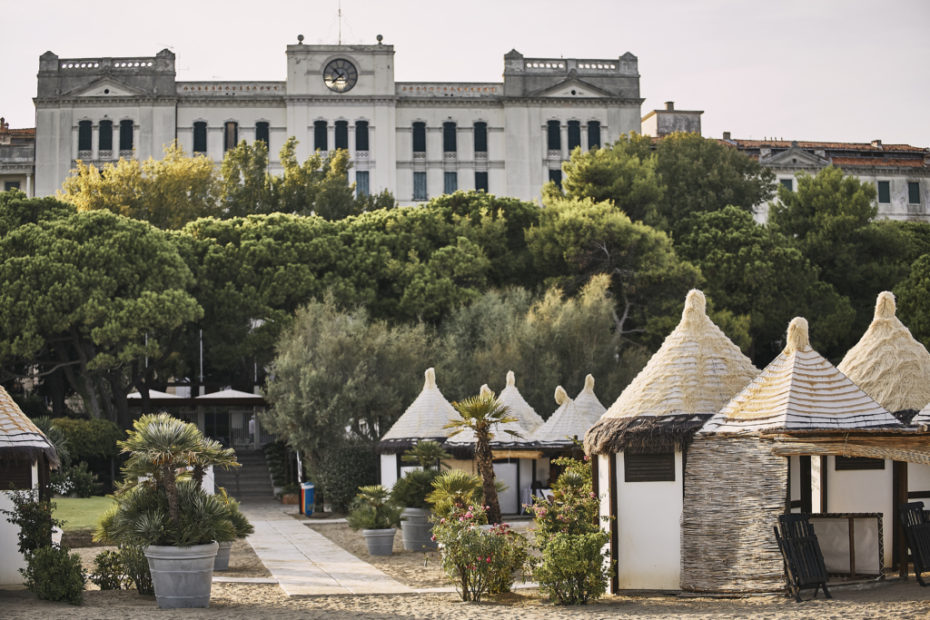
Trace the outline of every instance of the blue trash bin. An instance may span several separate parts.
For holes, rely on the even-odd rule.
[[[301,483],[301,511],[307,516],[312,516],[314,507],[315,486],[313,483]]]

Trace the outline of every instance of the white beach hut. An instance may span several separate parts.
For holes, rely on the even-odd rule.
[[[378,449],[380,455],[381,484],[390,489],[401,476],[406,467],[402,463],[401,456],[403,452],[417,444],[419,441],[430,440],[443,443],[451,431],[445,426],[458,415],[452,406],[441,393],[437,385],[434,368],[428,368],[425,372],[424,386],[421,392],[379,442]],[[415,465],[408,468],[415,469]]]
[[[687,446],[694,433],[760,372],[740,350],[707,316],[705,297],[700,291],[692,290],[687,295],[681,320],[642,370],[585,436],[585,449],[593,456],[602,516],[609,516],[610,550],[617,567],[612,589],[678,590],[680,585],[681,532],[684,474]]]

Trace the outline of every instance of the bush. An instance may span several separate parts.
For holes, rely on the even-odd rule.
[[[37,549],[51,545],[53,528],[62,526],[62,522],[52,517],[55,504],[47,500],[38,500],[34,491],[16,491],[9,494],[14,505],[14,510],[0,510],[7,518],[10,523],[19,526],[18,538],[19,542],[18,548],[20,553],[26,554]]]
[[[378,480],[378,456],[370,444],[362,442],[350,442],[340,446],[333,446],[323,461],[315,464],[312,469],[313,479],[309,480],[315,482],[318,490],[337,512],[345,512],[348,508],[360,487],[376,484]]]
[[[27,567],[19,571],[24,575],[26,587],[41,599],[53,601],[66,601],[74,605],[82,604],[86,576],[78,554],[70,554],[67,549],[55,546],[47,546],[38,548],[26,554]]]
[[[120,558],[128,580],[136,589],[139,594],[146,595],[154,595],[154,589],[147,558],[145,557],[142,546],[137,545],[124,545],[119,547]]]
[[[87,462],[81,461],[77,465],[57,471],[50,476],[50,485],[53,492],[61,496],[74,495],[81,498],[93,497],[100,494],[102,489],[96,473],[90,471]]]
[[[354,529],[386,529],[397,526],[399,522],[401,509],[391,501],[388,491],[382,485],[372,485],[359,488],[359,492],[353,501],[347,519],[349,526]]]
[[[94,571],[90,576],[90,580],[102,590],[117,590],[124,589],[127,585],[128,580],[120,552],[107,550],[96,555],[94,559]]]
[[[463,514],[467,506],[480,504],[482,495],[482,481],[480,477],[461,470],[449,470],[440,475],[432,482],[433,490],[427,497],[427,502],[432,505],[432,510],[436,520],[444,518],[449,518],[456,512]]]
[[[100,419],[66,418],[55,418],[51,420],[51,425],[61,431],[66,440],[71,460],[75,462],[91,459],[109,459],[118,455],[119,451],[116,442],[123,438],[123,433],[117,424],[108,420]]]
[[[426,498],[433,490],[433,482],[440,474],[435,470],[415,470],[396,481],[392,490],[392,498],[395,504],[402,507],[425,509],[429,507]]]

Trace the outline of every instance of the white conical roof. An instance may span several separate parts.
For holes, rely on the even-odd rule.
[[[930,425],[930,402],[911,420],[911,426],[925,426]]]
[[[748,433],[760,431],[859,430],[902,426],[898,420],[810,346],[807,320],[797,317],[791,321],[787,334],[787,347],[749,385],[706,423],[700,433]]]
[[[501,424],[495,424],[491,425],[492,445],[502,445],[525,444],[530,442],[530,433],[518,420]],[[461,446],[475,443],[476,435],[472,429],[466,428],[450,437],[446,443],[451,446]],[[508,407],[508,417],[515,417],[515,413],[508,404],[502,401],[503,391],[501,395],[496,398],[497,402]],[[484,397],[494,395],[492,391],[486,384],[481,386],[479,393]]]
[[[544,446],[568,446],[573,443],[572,438],[581,440],[589,428],[603,415],[606,410],[604,406],[597,398],[594,392],[594,377],[588,373],[585,380],[585,385],[573,401],[561,386],[556,387],[555,400],[559,406],[549,419],[533,434],[534,442]]]
[[[380,441],[412,439],[434,439],[447,437],[450,431],[445,426],[451,420],[459,416],[451,404],[445,399],[436,384],[434,368],[428,368],[425,372],[425,379],[422,391]]]
[[[873,321],[858,343],[849,351],[838,366],[840,370],[889,411],[919,410],[930,402],[930,352],[912,336],[911,332],[896,316],[896,307],[894,295],[886,291],[878,294]]]
[[[740,350],[706,314],[706,299],[700,290],[691,290],[687,296],[681,320],[646,365],[605,413],[604,418],[716,413],[760,372]]]
[[[499,401],[510,409],[510,415],[518,419],[517,423],[529,434],[542,425],[544,421],[522,396],[515,384],[515,376],[513,371],[508,371],[506,375],[506,385],[498,397]]]

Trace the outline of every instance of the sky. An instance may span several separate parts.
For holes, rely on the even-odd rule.
[[[336,43],[340,36],[344,43],[374,43],[378,34],[395,47],[395,81],[501,81],[504,54],[513,48],[528,57],[616,58],[629,51],[638,56],[643,115],[673,100],[677,109],[703,110],[703,134],[714,138],[729,130],[733,137],[862,142],[874,139],[930,148],[930,1],[926,0],[570,0],[289,0],[161,0],[157,2],[129,0],[113,4],[47,0],[0,0],[1,113],[14,128],[33,127],[38,57],[49,49],[62,58],[150,56],[167,47],[176,54],[177,80],[285,80],[285,47],[303,33],[306,43]]]

